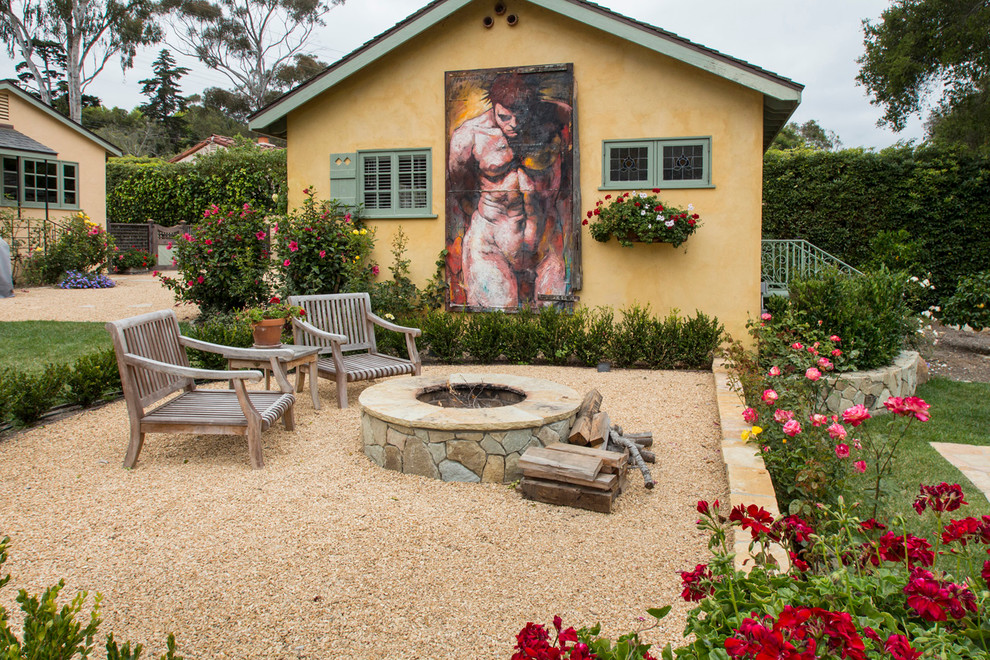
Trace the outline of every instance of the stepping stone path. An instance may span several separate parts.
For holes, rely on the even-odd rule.
[[[982,493],[986,499],[990,502],[990,447],[953,443],[934,443],[930,445],[937,450],[943,457],[962,472]]]

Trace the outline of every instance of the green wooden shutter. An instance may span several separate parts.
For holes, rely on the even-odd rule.
[[[351,207],[356,206],[357,202],[357,153],[337,153],[330,155],[330,196]]]

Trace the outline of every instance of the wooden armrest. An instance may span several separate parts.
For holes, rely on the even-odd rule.
[[[262,377],[262,372],[255,370],[223,371],[203,369],[188,367],[161,362],[125,352],[123,359],[126,364],[172,375],[193,378],[215,380],[242,380],[259,381]]]
[[[220,354],[227,358],[264,359],[276,358],[289,360],[293,359],[293,352],[288,349],[265,349],[233,347],[215,344],[183,336],[179,336],[179,341],[184,346],[195,349]]]
[[[410,334],[414,337],[420,336],[422,333],[420,329],[408,327],[400,326],[374,314],[375,313],[369,313],[368,315],[371,321],[377,325],[389,330],[406,334]]]
[[[320,329],[304,321],[294,318],[292,320],[293,327],[322,339],[336,343],[344,343],[348,341],[345,335],[327,332]]]

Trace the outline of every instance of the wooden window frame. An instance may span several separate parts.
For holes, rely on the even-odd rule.
[[[685,189],[714,188],[712,183],[711,136],[700,136],[696,137],[635,139],[631,140],[602,140],[602,182],[600,190]],[[695,180],[663,180],[663,149],[671,146],[701,146],[703,150],[703,178]],[[648,176],[646,181],[613,181],[610,177],[610,154],[612,148],[643,148],[648,148]]]
[[[387,156],[391,158],[391,204],[389,208],[370,208],[363,206],[362,216],[366,218],[433,218],[437,217],[433,212],[432,188],[433,180],[431,148],[423,149],[363,150],[357,152],[356,173],[357,182],[356,191],[356,202],[363,205],[366,192],[365,188],[364,167],[366,158]],[[426,205],[422,208],[399,208],[399,156],[426,156]]]
[[[0,206],[39,209],[45,209],[47,204],[43,201],[25,201],[25,161],[31,161],[37,163],[55,164],[57,185],[56,202],[48,202],[46,208],[53,209],[80,210],[79,200],[81,191],[80,180],[80,170],[78,162],[61,160],[8,151],[0,151],[0,158],[12,158],[17,160],[17,200],[8,199],[2,190],[0,190]],[[75,173],[73,177],[68,177],[75,181],[76,202],[72,204],[65,203],[65,169],[67,165],[75,168]]]

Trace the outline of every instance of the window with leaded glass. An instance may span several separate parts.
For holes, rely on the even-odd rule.
[[[358,152],[358,199],[363,202],[368,217],[411,217],[427,215],[431,212],[431,167],[429,150],[398,150],[385,152]]]
[[[711,187],[710,138],[665,138],[622,141],[605,141],[603,147],[603,189]]]

